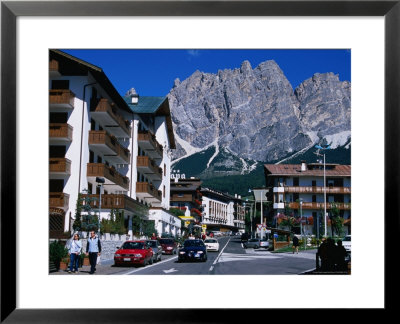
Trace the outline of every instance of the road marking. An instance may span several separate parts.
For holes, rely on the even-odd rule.
[[[159,262],[152,265],[148,265],[145,267],[137,269],[124,273],[120,273],[120,275],[128,275],[137,272],[147,269],[151,268],[152,267],[157,266],[164,263],[178,258],[178,256],[176,256],[169,259],[162,261]]]
[[[230,240],[230,239],[229,237],[228,241],[219,254],[215,260],[214,259],[213,265],[215,265],[218,261],[218,260],[222,254],[224,250],[228,244]]]
[[[214,268],[214,266],[211,266],[209,270],[210,271],[212,271]]]
[[[168,270],[163,270],[164,273],[169,273],[175,272],[179,271],[174,268],[172,268]]]
[[[283,258],[280,256],[275,256],[271,254],[265,255],[267,254],[259,255],[253,255],[255,254],[250,255],[242,254],[229,253],[225,253],[220,257],[219,262],[224,262],[249,260],[249,261],[253,260],[268,259],[278,259]]]

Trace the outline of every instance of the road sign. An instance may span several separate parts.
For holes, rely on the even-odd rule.
[[[257,227],[260,231],[263,226],[263,224],[257,224]]]

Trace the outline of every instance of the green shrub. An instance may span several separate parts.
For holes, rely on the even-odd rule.
[[[54,262],[55,265],[57,269],[59,269],[60,261],[64,258],[68,256],[68,250],[65,246],[61,241],[55,241],[50,244],[49,249],[49,257],[50,261]]]

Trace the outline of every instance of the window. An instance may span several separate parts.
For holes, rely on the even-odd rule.
[[[101,156],[98,156],[97,159],[97,163],[102,163],[102,159]]]
[[[316,187],[316,180],[312,180],[312,186],[315,187]]]
[[[54,145],[50,146],[49,157],[52,158],[64,158],[65,156],[66,151],[66,147],[64,146],[52,146]]]
[[[50,123],[67,123],[68,117],[68,113],[50,113]]]
[[[56,90],[63,89],[68,90],[69,88],[69,80],[53,80],[52,83],[52,89],[58,89]]]
[[[94,131],[95,130],[95,126],[96,124],[94,120],[92,118],[91,121],[91,128],[90,129]]]
[[[166,164],[164,162],[164,176],[166,176]]]
[[[92,194],[93,187],[91,183],[89,181],[88,184],[88,193],[91,194]]]
[[[317,200],[316,199],[316,195],[312,195],[312,202],[316,202]]]
[[[89,163],[94,163],[94,152],[93,151],[89,151]]]
[[[57,180],[53,180],[53,179],[49,181],[49,192],[63,192],[64,184],[64,180],[61,179]]]
[[[293,180],[293,186],[299,186],[299,178],[298,177],[294,177]]]

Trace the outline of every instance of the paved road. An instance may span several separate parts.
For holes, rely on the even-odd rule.
[[[252,249],[244,249],[239,239],[239,237],[219,237],[220,248],[220,252],[207,252],[208,258],[206,262],[193,262],[177,263],[178,258],[177,255],[168,256],[163,254],[162,261],[143,267],[114,267],[112,260],[104,262],[97,267],[96,275],[236,275],[240,274],[255,275],[271,275],[300,274],[315,268],[315,250],[302,251],[298,254],[286,253],[273,253],[260,249],[256,250]],[[84,266],[79,274],[87,274],[90,268]],[[61,271],[55,274],[62,274]]]

